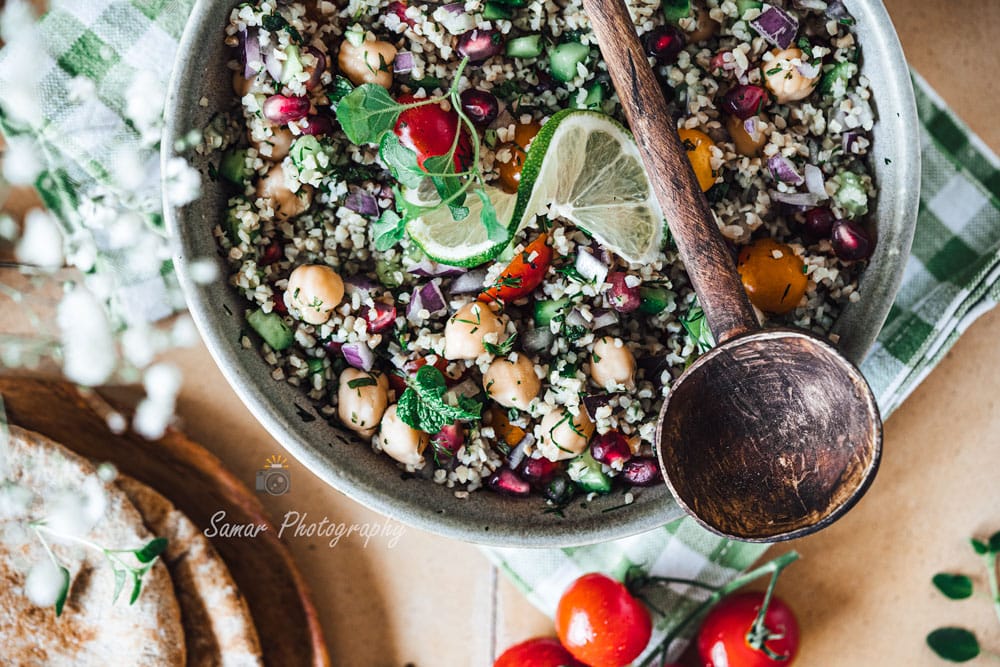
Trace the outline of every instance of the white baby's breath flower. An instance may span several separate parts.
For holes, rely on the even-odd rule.
[[[147,395],[139,404],[133,422],[134,430],[148,439],[157,439],[162,437],[173,416],[177,394],[180,388],[182,379],[180,371],[172,364],[160,363],[146,369],[143,380],[143,385]]]
[[[76,76],[69,81],[67,87],[69,102],[81,102],[93,99],[96,95],[96,85],[92,79],[84,76]]]
[[[171,339],[173,344],[178,347],[192,347],[197,344],[199,339],[197,330],[191,317],[187,313],[177,317],[173,326],[171,333]]]
[[[151,327],[142,322],[135,322],[124,331],[121,337],[122,350],[126,359],[137,368],[144,368],[152,362],[158,349],[154,342],[154,336]]]
[[[44,167],[40,155],[40,151],[34,140],[25,136],[12,136],[7,141],[7,146],[2,163],[3,178],[11,184],[18,186],[31,186],[36,182]]]
[[[49,558],[44,558],[36,563],[28,573],[25,583],[25,594],[32,603],[39,607],[51,607],[57,601],[65,583],[63,571]]]
[[[219,270],[217,262],[213,259],[209,258],[197,258],[191,262],[189,268],[191,277],[194,282],[204,285],[210,284],[216,281],[219,276]]]
[[[48,509],[45,519],[45,526],[55,534],[63,536],[85,536],[106,513],[108,503],[102,480],[95,476],[88,476],[78,490],[64,490],[48,498]]]
[[[24,231],[16,247],[16,255],[21,262],[52,270],[59,268],[63,265],[63,237],[58,223],[50,213],[42,209],[32,209],[25,217]]]
[[[61,333],[62,352],[64,359],[63,371],[69,380],[88,386],[97,385],[109,379],[116,366],[116,352],[111,330],[104,308],[87,288],[78,285],[64,296],[57,309],[57,320]]]
[[[97,467],[97,475],[100,480],[105,483],[113,482],[118,477],[118,471],[115,465],[109,462],[102,462]]]
[[[189,165],[185,159],[180,157],[172,157],[165,164],[165,183],[167,196],[173,206],[182,206],[196,199],[199,195],[201,179],[198,171]]]
[[[0,487],[0,519],[8,519],[21,517],[26,514],[33,495],[27,488],[11,482],[4,482]]]
[[[151,70],[140,70],[130,84],[126,93],[126,103],[125,114],[135,125],[145,139],[155,142],[157,138],[165,99],[165,86]]]

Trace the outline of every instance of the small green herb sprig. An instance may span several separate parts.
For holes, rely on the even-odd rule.
[[[39,540],[48,556],[61,573],[62,579],[61,586],[54,605],[57,617],[61,615],[66,601],[71,583],[70,571],[58,560],[46,539],[46,535],[74,542],[102,553],[111,567],[115,579],[113,597],[115,603],[123,591],[126,583],[130,583],[129,605],[135,604],[141,592],[142,580],[168,546],[167,538],[156,537],[138,549],[109,549],[84,538],[57,532],[46,526],[45,521],[33,521],[30,526]],[[130,563],[127,558],[130,553],[136,563]]]
[[[693,302],[689,308],[686,314],[680,318],[680,322],[687,333],[698,350],[698,354],[703,354],[713,348],[715,344],[713,336],[707,322],[703,309],[697,302]]]
[[[981,654],[982,650],[975,634],[965,628],[949,626],[936,629],[926,636],[927,645],[940,657],[951,662],[965,662],[971,660]],[[996,615],[1000,620],[1000,585],[998,585],[997,560],[1000,549],[1000,530],[991,536],[986,542],[972,537],[970,543],[974,552],[981,558],[986,568],[989,593]],[[973,595],[974,587],[972,579],[965,574],[939,573],[932,578],[932,583],[943,595],[953,600],[967,599]]]
[[[329,100],[336,106],[337,118],[348,139],[355,144],[379,144],[379,156],[396,181],[405,188],[418,189],[425,179],[430,179],[441,201],[431,206],[420,206],[407,201],[398,188],[394,188],[396,211],[386,210],[373,227],[376,250],[388,250],[404,237],[406,223],[447,205],[456,223],[465,220],[470,212],[464,202],[471,191],[482,203],[480,218],[491,241],[500,242],[509,239],[509,230],[498,220],[495,208],[485,189],[486,184],[480,166],[480,142],[476,126],[462,109],[458,86],[469,58],[464,58],[457,67],[452,84],[443,95],[400,104],[381,86],[367,83],[349,90],[350,83],[338,77]],[[460,120],[449,151],[443,155],[425,157],[421,166],[414,151],[402,145],[393,131],[402,113],[408,110],[430,105],[438,105],[445,101],[449,102]],[[455,156],[461,144],[463,129],[469,134],[473,151],[470,167],[462,171],[456,171]]]
[[[457,405],[451,405],[443,399],[447,388],[443,374],[433,366],[425,365],[411,378],[407,378],[407,388],[399,398],[397,410],[401,420],[412,428],[432,434],[438,433],[445,426],[461,420],[476,420],[480,418],[482,407],[482,402],[466,396],[458,395]]]

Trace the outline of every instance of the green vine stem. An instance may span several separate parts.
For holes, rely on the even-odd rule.
[[[694,609],[667,633],[658,648],[636,667],[650,667],[656,658],[665,659],[670,646],[689,624],[706,612],[728,595],[749,583],[767,575],[771,577],[763,604],[748,634],[748,642],[754,642],[759,638],[761,646],[753,646],[775,659],[782,659],[764,646],[765,642],[776,637],[769,632],[764,624],[764,620],[778,575],[789,565],[800,557],[796,551],[790,551],[759,567],[747,572],[721,587],[717,588],[698,581],[669,577],[646,577],[642,575],[632,578],[626,583],[631,588],[640,588],[648,584],[667,584],[674,583],[694,586],[713,591],[711,595]]]
[[[1000,621],[1000,585],[998,585],[997,566],[997,552],[991,550],[987,553],[982,555],[987,568],[987,578],[994,609]]]

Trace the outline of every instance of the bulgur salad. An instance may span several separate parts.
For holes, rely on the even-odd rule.
[[[658,412],[673,380],[713,341],[645,177],[580,0],[475,0],[440,5],[416,0],[278,3],[270,0],[236,6],[226,30],[239,112],[219,112],[205,134],[207,148],[222,151],[216,174],[233,188],[225,221],[214,230],[234,284],[247,299],[245,348],[259,347],[276,380],[298,385],[330,422],[351,430],[408,471],[453,489],[460,498],[481,487],[518,497],[538,492],[557,505],[577,495],[632,489],[661,481],[652,448]],[[663,88],[699,184],[705,190],[751,301],[763,322],[797,325],[827,336],[844,303],[859,299],[858,278],[874,242],[865,220],[875,191],[867,158],[874,116],[850,16],[839,0],[629,0],[630,12]]]

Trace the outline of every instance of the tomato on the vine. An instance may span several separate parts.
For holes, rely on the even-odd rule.
[[[642,604],[636,600],[623,584],[600,573],[591,573],[578,578],[563,594],[558,604],[555,621],[559,640],[574,657],[592,667],[624,667],[640,655],[648,644],[653,629],[650,614]]]
[[[496,661],[493,667],[587,667],[573,658],[571,654],[561,645],[557,639],[548,637],[539,637],[522,642],[507,649]]]
[[[493,284],[479,295],[479,300],[487,302],[497,301],[508,302],[530,294],[540,285],[552,261],[553,249],[547,245],[547,235],[542,233],[524,248],[519,254],[515,256]]]
[[[710,611],[703,623],[697,638],[698,652],[705,667],[789,667],[798,651],[799,637],[798,625],[792,610],[778,597],[772,597],[764,618],[764,635],[759,638],[760,649],[751,645],[753,625],[764,600],[764,592],[748,592],[728,596]]]
[[[416,153],[418,165],[423,169],[425,160],[431,157],[448,154],[455,140],[456,133],[460,128],[460,117],[454,109],[445,110],[441,105],[431,103],[407,109],[400,114],[394,129],[402,145]],[[455,170],[459,172],[464,171],[472,161],[473,151],[470,136],[463,126],[454,155]],[[408,104],[425,100],[408,94],[399,97],[397,101],[401,104]]]

